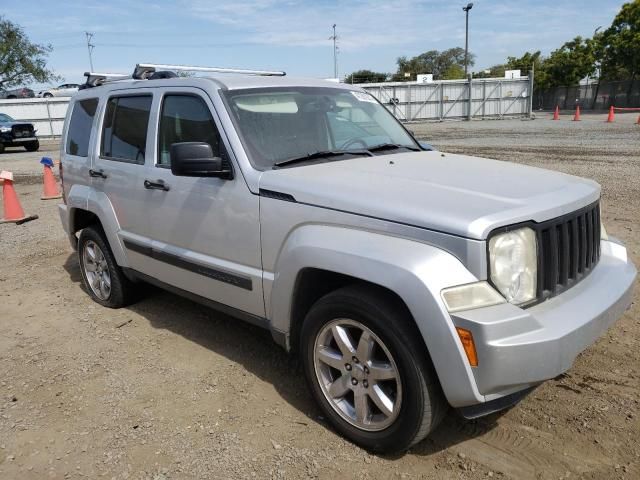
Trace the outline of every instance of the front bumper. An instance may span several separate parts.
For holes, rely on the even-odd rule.
[[[478,356],[478,367],[471,368],[479,393],[485,397],[485,401],[490,401],[530,387],[557,376],[570,368],[578,354],[598,339],[625,311],[631,303],[636,269],[627,257],[626,249],[620,244],[610,241],[603,241],[601,259],[590,275],[569,290],[545,302],[526,309],[507,304],[455,313],[452,317],[454,324],[472,332]]]
[[[0,133],[0,142],[7,146],[21,146],[28,142],[36,141],[38,139],[35,135],[31,137],[15,137],[10,133]]]

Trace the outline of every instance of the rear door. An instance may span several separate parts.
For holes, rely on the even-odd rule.
[[[139,245],[150,246],[150,239],[145,235],[149,212],[143,180],[147,152],[154,147],[149,135],[149,119],[153,98],[150,90],[143,89],[112,91],[108,98],[103,100],[101,107],[103,114],[96,148],[97,152],[90,173],[94,193],[90,198],[92,211],[102,211],[101,219],[105,221],[116,217],[117,225],[105,225],[105,231],[118,231],[118,241],[123,242],[127,239],[134,239]],[[128,255],[129,264],[132,268],[140,270],[145,269],[144,258]]]

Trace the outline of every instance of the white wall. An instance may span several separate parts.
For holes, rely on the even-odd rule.
[[[33,123],[39,137],[53,137],[61,135],[64,121],[70,98],[68,97],[63,97],[59,98],[51,98],[43,99],[39,98],[29,99],[22,99],[0,100],[0,113],[4,113],[19,121],[23,121]]]

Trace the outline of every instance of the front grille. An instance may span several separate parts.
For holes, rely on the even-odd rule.
[[[590,273],[599,261],[601,250],[600,241],[601,235],[600,210],[598,202],[574,212],[533,226],[537,233],[538,247],[538,291],[537,300],[541,301],[556,295],[578,283]]]
[[[12,128],[12,133],[14,138],[31,137],[33,136],[33,127],[29,125],[14,125]]]

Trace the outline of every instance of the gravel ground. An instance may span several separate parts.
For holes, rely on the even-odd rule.
[[[137,479],[267,478],[371,479],[376,478],[554,478],[640,478],[640,359],[638,286],[633,307],[593,346],[583,353],[569,372],[546,383],[510,411],[471,422],[462,421],[452,412],[434,434],[402,457],[373,456],[338,437],[325,422],[309,396],[298,365],[276,346],[265,332],[165,292],[149,288],[142,301],[125,310],[107,310],[92,302],[82,288],[77,261],[61,230],[54,202],[40,201],[40,186],[32,183],[40,174],[40,152],[0,154],[0,168],[19,172],[17,188],[26,211],[41,217],[21,226],[0,224],[0,479],[78,478]],[[552,122],[545,114],[534,121],[486,121],[414,124],[412,130],[445,151],[466,153],[525,163],[594,178],[603,185],[603,218],[609,233],[626,241],[633,262],[640,264],[640,128],[630,116],[618,115],[614,124],[604,124],[604,116],[583,115],[583,122]]]

